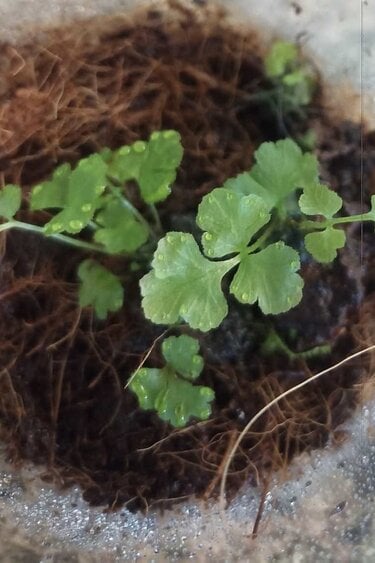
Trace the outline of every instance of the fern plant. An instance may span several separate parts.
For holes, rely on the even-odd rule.
[[[222,282],[227,278],[229,291],[243,306],[257,305],[265,315],[277,315],[297,306],[302,297],[304,281],[299,271],[302,259],[308,252],[313,259],[324,264],[332,262],[346,241],[345,223],[375,221],[375,195],[371,199],[371,209],[362,215],[348,216],[341,214],[343,202],[340,196],[320,181],[318,161],[313,154],[305,153],[290,139],[262,144],[255,154],[255,164],[250,170],[228,180],[203,198],[198,208],[196,223],[202,234],[197,241],[190,232],[164,232],[155,205],[165,200],[170,193],[183,152],[179,134],[173,130],[153,133],[148,141],[139,141],[114,151],[108,149],[83,159],[72,169],[69,164],[63,164],[54,171],[52,178],[34,187],[29,198],[29,211],[50,210],[50,219],[43,225],[24,222],[16,219],[22,203],[22,192],[19,186],[7,185],[0,190],[0,231],[16,229],[32,232],[85,251],[89,254],[78,267],[78,297],[81,307],[92,307],[99,319],[105,319],[109,313],[117,311],[126,303],[122,281],[100,262],[100,255],[116,255],[129,262],[129,256],[141,269],[146,260],[149,270],[140,281],[143,310],[146,318],[157,324],[168,325],[175,329],[183,323],[189,328],[205,332],[219,326],[228,312],[228,297]],[[156,410],[160,418],[176,426],[184,426],[191,417],[205,420],[210,414],[214,395],[212,389],[196,384],[203,368],[203,358],[198,354],[199,341],[186,334],[167,338],[162,345],[163,367],[142,367],[131,376],[129,387],[137,395],[141,408]],[[138,185],[138,200],[133,200],[129,191],[130,181]],[[298,235],[305,245],[290,246],[291,233]],[[268,343],[268,350],[280,345],[275,334]]]

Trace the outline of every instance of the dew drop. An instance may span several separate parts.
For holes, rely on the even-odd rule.
[[[193,355],[192,362],[195,364],[200,364],[201,362],[201,357],[199,355],[195,355],[194,357]]]
[[[212,240],[213,237],[212,236],[210,233],[206,232],[204,235],[205,240]]]
[[[92,205],[88,203],[83,205],[82,205],[81,209],[83,212],[87,212],[91,211],[92,207]]]
[[[241,298],[243,301],[247,301],[249,298],[249,294],[245,293],[242,293]]]
[[[126,146],[124,147],[123,147],[119,150],[118,154],[122,155],[126,155],[125,156],[129,154],[131,150],[130,147]]]
[[[150,138],[152,138],[150,139],[154,141],[160,138],[160,132],[155,132],[153,133],[152,134]]]
[[[181,234],[180,237],[181,242],[185,242],[187,240],[187,236],[185,234]]]
[[[207,249],[206,254],[209,256],[213,256],[214,253],[212,249]]]
[[[63,227],[61,223],[56,223],[51,226],[51,230],[54,232],[58,232],[58,231],[62,230]]]
[[[159,261],[164,261],[164,257],[165,258],[163,254],[159,254],[158,253],[157,258]]]
[[[233,199],[233,194],[229,192],[226,194],[226,199],[230,201],[231,200]]]
[[[146,143],[142,141],[136,141],[133,146],[133,150],[138,153],[141,153],[145,151],[146,149]]]
[[[82,229],[83,225],[83,223],[81,221],[77,220],[73,220],[69,222],[69,224],[70,228],[75,230],[78,229]]]
[[[163,133],[163,137],[166,139],[171,139],[169,138],[177,137],[177,136],[176,132],[172,130],[168,130]]]
[[[42,190],[42,186],[40,185],[36,185],[38,186],[35,186],[33,190],[33,194],[37,194]]]
[[[186,315],[188,311],[186,307],[184,305],[182,308],[181,306],[180,312],[181,316],[182,316]]]

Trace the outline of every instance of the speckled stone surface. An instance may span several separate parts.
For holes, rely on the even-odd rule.
[[[0,465],[0,563],[14,563],[148,561],[244,561],[312,562],[371,562],[375,560],[375,410],[374,403],[359,409],[355,417],[346,426],[349,438],[340,448],[328,448],[297,460],[291,469],[290,480],[283,484],[274,485],[267,497],[265,511],[258,538],[253,541],[250,536],[259,502],[258,492],[252,490],[244,491],[224,515],[216,505],[208,506],[192,503],[177,508],[163,515],[151,514],[146,517],[131,514],[125,510],[110,515],[87,506],[76,489],[60,494],[39,480],[34,468],[15,472],[3,460]],[[357,92],[363,89],[365,117],[375,123],[375,0],[363,0],[361,25],[361,1],[305,0],[228,0],[223,2],[241,22],[247,19],[253,24],[263,25],[266,36],[280,35],[303,43],[333,87],[337,99],[343,98],[343,105],[348,104],[345,92],[349,83]],[[26,30],[31,34],[34,25],[49,25],[103,13],[114,13],[143,3],[135,0],[66,0],[47,2],[43,0],[0,0],[0,37],[16,40]],[[358,117],[361,105],[358,97],[354,97],[347,108],[348,113]]]

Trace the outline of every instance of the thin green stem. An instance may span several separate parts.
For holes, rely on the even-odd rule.
[[[308,220],[300,222],[299,228],[302,230],[323,230],[338,224],[343,224],[348,223],[370,221],[374,221],[374,216],[373,212],[369,212],[365,214],[359,214],[350,216],[327,219],[320,221],[314,221]]]
[[[274,228],[271,224],[258,239],[256,242],[246,248],[246,254],[250,254],[263,247],[264,243],[274,230]]]
[[[153,218],[156,230],[161,236],[163,232],[163,228],[161,223],[159,214],[155,205],[151,204],[149,207],[151,214]]]
[[[160,237],[158,237],[149,223],[138,210],[127,198],[122,195],[118,193],[114,186],[109,185],[109,188],[114,196],[121,202],[124,207],[128,209],[139,222],[144,225],[144,226],[150,234],[156,241]]]
[[[108,254],[104,247],[96,244],[84,241],[62,234],[58,234],[46,235],[43,227],[35,225],[14,220],[4,223],[0,225],[0,232],[12,229],[13,228],[30,232],[36,233],[50,239],[52,239],[64,244],[67,244],[74,247],[85,250],[93,251],[105,254]]]
[[[369,212],[365,214],[351,215],[353,216],[344,217],[334,218],[331,220],[332,224],[337,224],[354,222],[373,221],[374,221],[374,216],[372,212]]]

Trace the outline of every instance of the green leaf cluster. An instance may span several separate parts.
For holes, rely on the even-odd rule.
[[[373,196],[371,210],[366,214],[349,217],[336,217],[343,204],[342,199],[327,186],[320,183],[317,159],[311,153],[304,154],[294,141],[288,139],[275,142],[263,143],[255,153],[255,163],[252,169],[226,181],[223,187],[215,189],[203,198],[199,206],[196,222],[203,232],[199,245],[190,233],[170,232],[160,240],[152,262],[152,270],[141,279],[142,306],[146,317],[158,324],[172,324],[184,321],[195,329],[207,331],[218,326],[227,315],[228,305],[223,283],[240,303],[251,305],[257,303],[264,314],[278,315],[298,305],[302,297],[303,280],[299,273],[300,257],[298,252],[279,238],[278,233],[289,230],[292,223],[294,229],[303,233],[306,250],[320,263],[329,263],[336,257],[337,251],[345,245],[345,231],[339,227],[340,223],[375,219],[375,196]],[[232,277],[225,282],[224,278],[230,271]],[[297,191],[302,190],[302,195],[297,199]],[[314,221],[304,216],[316,216]]]
[[[139,141],[114,151],[107,149],[80,160],[74,169],[68,164],[63,164],[56,168],[50,179],[35,186],[30,193],[30,207],[32,211],[49,210],[53,217],[41,227],[18,221],[14,218],[21,205],[21,187],[12,185],[5,186],[0,192],[0,216],[7,220],[0,229],[19,228],[43,234],[85,250],[91,250],[106,254],[134,254],[152,238],[156,237],[152,221],[157,213],[154,208],[144,215],[138,209],[128,194],[127,183],[134,180],[138,185],[141,198],[146,206],[162,201],[169,195],[183,152],[179,134],[175,131],[169,130],[153,133],[148,141]],[[80,304],[93,306],[99,318],[105,318],[108,312],[117,310],[122,306],[123,300],[119,279],[115,285],[115,277],[97,263],[84,261],[77,274],[80,280]],[[84,231],[84,237],[77,238]]]
[[[275,41],[265,59],[265,73],[276,85],[282,98],[285,111],[308,105],[311,101],[315,89],[316,81],[315,75],[309,65],[301,59],[297,46],[295,44],[285,41]]]
[[[298,304],[302,296],[303,280],[297,272],[300,266],[298,252],[280,240],[267,244],[272,209],[280,207],[281,203],[298,187],[307,186],[318,178],[318,168],[316,159],[310,155],[303,155],[298,146],[290,139],[275,143],[264,143],[255,154],[256,163],[252,170],[226,182],[222,188],[216,188],[204,198],[199,206],[196,222],[203,232],[201,239],[202,252],[191,234],[172,232],[160,240],[153,259],[151,272],[142,278],[140,283],[145,315],[155,323],[172,324],[182,319],[194,328],[206,331],[216,327],[222,322],[228,311],[227,299],[223,290],[223,278],[231,270],[235,271],[228,290],[240,303],[251,304],[257,303],[264,314],[278,314],[286,311]]]
[[[137,396],[141,408],[145,410],[156,410],[160,418],[176,427],[182,427],[193,417],[203,420],[208,418],[211,413],[211,403],[214,398],[214,392],[210,388],[193,384],[199,376],[203,368],[203,358],[198,354],[199,344],[197,340],[187,335],[182,335],[178,337],[173,336],[164,340],[162,346],[162,353],[166,364],[161,368],[142,368],[132,375],[129,387]]]

